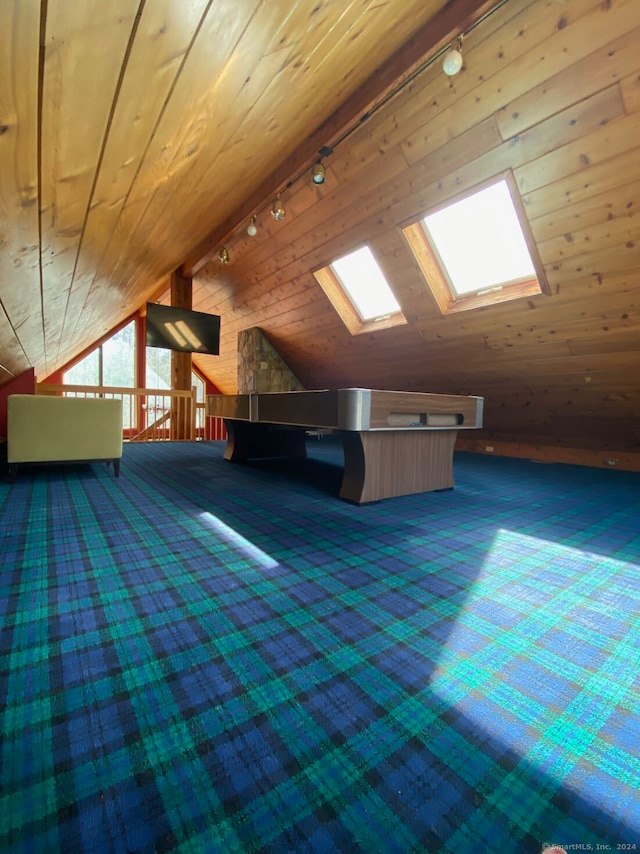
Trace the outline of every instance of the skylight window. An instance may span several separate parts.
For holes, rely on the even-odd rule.
[[[425,216],[403,230],[442,313],[469,309],[548,291],[543,271],[535,250],[535,244],[527,231],[526,220],[516,203],[517,191],[512,176],[508,175],[469,195]]]
[[[364,247],[333,262],[331,266],[364,322],[373,319],[400,311],[400,307],[392,292],[386,279],[368,247]]]
[[[424,218],[424,225],[437,249],[456,293],[460,295],[519,279],[535,277],[535,271],[506,182],[502,181]],[[464,251],[461,251],[460,240],[461,232],[465,241]]]
[[[334,261],[328,266],[316,271],[314,275],[349,329],[354,334],[406,323],[399,304],[390,287],[370,248],[365,246]]]

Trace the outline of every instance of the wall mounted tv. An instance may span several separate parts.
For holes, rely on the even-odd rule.
[[[220,323],[220,316],[154,303],[147,303],[146,332],[146,346],[185,352],[192,352],[215,355],[219,355]]]

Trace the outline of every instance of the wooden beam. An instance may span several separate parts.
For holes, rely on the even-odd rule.
[[[318,158],[320,149],[324,146],[331,147],[352,128],[366,119],[369,113],[415,73],[430,55],[434,54],[457,35],[462,33],[499,3],[494,0],[449,0],[438,13],[376,71],[367,82],[352,95],[298,147],[296,151],[273,171],[253,194],[229,217],[206,238],[197,245],[183,263],[182,271],[185,276],[193,276],[211,259],[238,224],[263,207],[296,175],[311,167]]]
[[[172,388],[178,390],[189,390],[191,386],[191,379],[192,357],[191,353],[172,351],[171,355],[172,375]],[[179,308],[192,309],[192,278],[183,276],[177,269],[171,276],[171,306]]]
[[[171,362],[172,390],[187,390],[191,389],[192,356],[191,352],[183,352],[171,351]],[[181,271],[177,270],[172,273],[170,282],[171,292],[171,305],[179,308],[192,309],[192,277],[183,276]],[[171,407],[171,428],[170,432],[172,440],[185,440],[193,438],[188,430],[192,417],[184,412],[184,400],[173,400]]]

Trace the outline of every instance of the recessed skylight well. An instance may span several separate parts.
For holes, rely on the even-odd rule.
[[[316,278],[347,326],[353,334],[385,328],[406,322],[400,306],[382,270],[376,260],[369,246],[364,246],[337,259],[314,273]]]
[[[397,312],[401,309],[381,269],[378,265],[369,247],[365,246],[333,262],[331,266],[339,279],[343,287],[353,302],[363,321],[367,321]]]
[[[535,271],[506,182],[502,181],[424,218],[424,225],[436,247],[453,286],[458,296],[515,280],[534,277]],[[461,234],[464,234],[464,251],[461,251]]]
[[[516,202],[517,192],[512,176],[508,174],[442,208],[427,214],[420,220],[402,229],[443,314],[473,308],[548,291],[542,267],[537,256],[532,238],[524,235],[528,225]]]

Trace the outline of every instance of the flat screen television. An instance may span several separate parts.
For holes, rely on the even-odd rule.
[[[191,352],[215,355],[219,355],[220,329],[220,316],[154,303],[147,303],[146,332],[146,346],[185,352]]]

